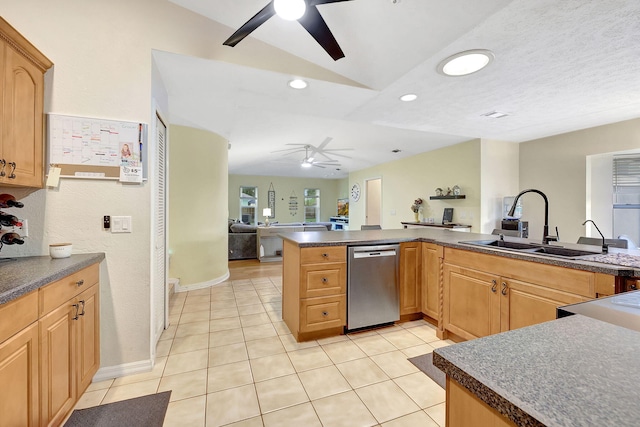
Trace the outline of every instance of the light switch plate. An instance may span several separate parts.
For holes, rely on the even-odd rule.
[[[111,229],[112,233],[132,233],[132,216],[111,216]]]

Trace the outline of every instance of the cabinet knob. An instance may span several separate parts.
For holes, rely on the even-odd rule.
[[[328,279],[325,277],[324,276],[321,280],[323,284],[324,282],[324,284],[328,283]]]
[[[322,316],[326,317],[326,315],[327,317],[329,313],[328,312],[328,311],[323,311],[322,314]]]
[[[502,288],[501,293],[506,296],[507,292],[507,284],[506,282],[502,282]]]
[[[497,282],[494,278],[494,280],[492,280],[492,285],[491,290],[494,294],[495,293],[497,292]]]
[[[322,257],[324,258],[328,258],[328,254],[326,253],[322,253]]]
[[[10,162],[9,164],[12,168],[8,177],[10,179],[15,179],[16,177],[15,172],[14,174],[17,165],[16,164],[15,162]]]
[[[79,287],[83,285],[84,283],[84,279],[80,279],[80,280],[76,282],[77,286]]]

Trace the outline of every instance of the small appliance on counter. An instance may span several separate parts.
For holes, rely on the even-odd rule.
[[[501,221],[501,229],[507,231],[514,231],[517,233],[504,233],[502,234],[512,235],[523,238],[528,238],[528,221],[521,221],[518,219],[512,218],[508,218]]]

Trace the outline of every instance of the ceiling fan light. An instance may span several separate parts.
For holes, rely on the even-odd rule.
[[[283,19],[292,21],[301,18],[304,14],[306,10],[306,5],[304,0],[274,0],[274,8],[278,16],[279,16]]]
[[[305,161],[304,160],[301,164],[301,167],[304,168],[310,168],[312,165],[312,163]]]
[[[471,74],[481,70],[491,63],[495,56],[490,50],[476,49],[457,53],[441,61],[436,70],[441,74],[448,76],[462,76]]]

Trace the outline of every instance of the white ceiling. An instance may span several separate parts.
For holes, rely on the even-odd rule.
[[[484,138],[520,142],[565,132],[640,117],[640,0],[458,0],[454,2],[427,0],[354,0],[318,6],[320,11],[346,56],[334,62],[299,24],[273,17],[249,36],[273,46],[354,82],[350,85],[335,83],[336,79],[307,78],[310,87],[299,92],[286,87],[292,75],[216,61],[155,51],[154,57],[169,93],[171,122],[211,130],[230,140],[232,147],[229,153],[229,173],[238,174],[341,178],[353,171],[475,138]],[[267,4],[268,0],[170,0],[229,28],[228,36]],[[446,77],[435,72],[438,62],[456,52],[480,48],[492,50],[497,58],[486,69],[465,77]],[[328,137],[333,138],[326,148],[354,148],[344,153],[353,159],[338,157],[341,167],[300,169],[301,152],[286,156],[271,152],[291,147],[285,144],[320,144]],[[397,97],[410,91],[419,95],[417,102],[400,103]],[[510,115],[496,120],[482,114],[496,110]],[[244,40],[232,49],[242,51]],[[395,148],[403,150],[397,154],[390,153]]]

